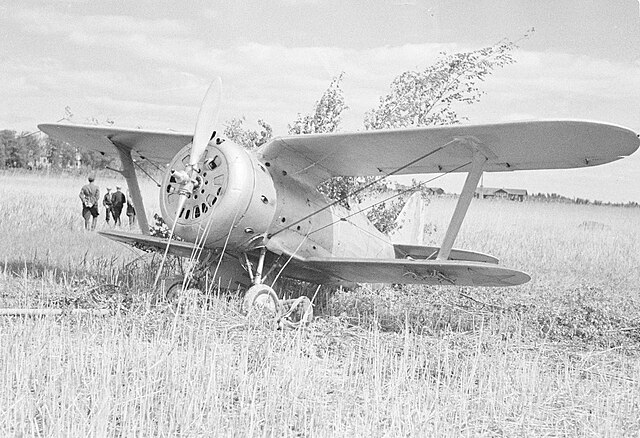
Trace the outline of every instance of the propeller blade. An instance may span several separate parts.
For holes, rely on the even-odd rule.
[[[190,157],[190,166],[194,168],[202,156],[217,124],[221,98],[222,90],[222,82],[220,77],[216,77],[211,83],[206,93],[199,111],[194,134]]]
[[[179,171],[174,174],[180,186],[178,203],[175,214],[174,221],[163,257],[155,278],[153,288],[155,290],[159,281],[166,259],[178,219],[180,213],[184,207],[187,199],[191,195],[198,183],[195,178],[195,169],[203,154],[209,142],[217,124],[222,90],[222,82],[220,77],[216,77],[211,83],[204,97],[198,114],[191,148],[189,165],[185,171]]]

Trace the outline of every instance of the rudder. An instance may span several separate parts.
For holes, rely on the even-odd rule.
[[[396,219],[397,226],[389,235],[390,239],[395,243],[411,244],[416,245],[424,245],[425,213],[425,204],[420,193],[416,191],[408,200]]]

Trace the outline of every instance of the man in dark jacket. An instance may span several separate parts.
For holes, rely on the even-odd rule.
[[[103,205],[105,208],[105,219],[107,224],[109,224],[112,213],[111,209],[112,207],[112,199],[111,188],[107,186],[106,190],[107,192],[104,196],[103,201]]]
[[[126,198],[124,194],[121,190],[121,186],[116,186],[116,192],[113,193],[111,199],[112,203],[111,207],[112,213],[114,220],[115,226],[121,226],[120,215],[121,217],[122,209],[126,202]]]

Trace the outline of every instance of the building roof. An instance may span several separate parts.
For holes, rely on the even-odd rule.
[[[499,193],[504,193],[510,195],[518,195],[527,196],[528,194],[527,189],[499,188],[483,187],[479,187],[475,190],[477,194],[488,195],[495,195]]]

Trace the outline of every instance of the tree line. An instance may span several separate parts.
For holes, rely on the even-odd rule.
[[[638,208],[640,207],[640,203],[634,201],[622,202],[615,202],[596,200],[592,200],[584,198],[574,197],[576,198],[571,198],[555,193],[533,193],[528,196],[529,200],[541,202],[549,202],[564,203],[582,205],[609,206],[617,207]]]
[[[66,169],[78,167],[87,167],[95,169],[102,168],[113,164],[117,160],[112,157],[103,156],[99,153],[73,147],[68,144],[49,137],[39,132],[32,133],[26,132],[18,132],[13,130],[5,129],[0,132],[0,169],[19,168],[30,169]]]

